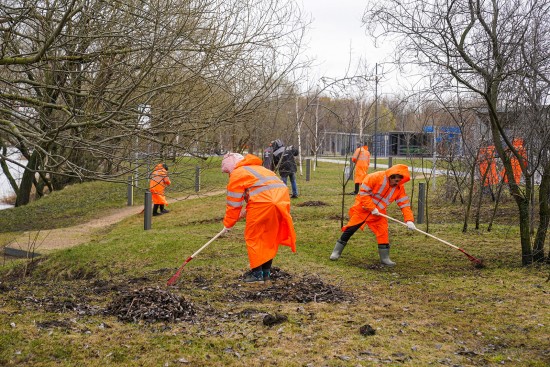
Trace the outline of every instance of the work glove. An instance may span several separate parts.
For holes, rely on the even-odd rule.
[[[372,214],[378,216],[380,213],[378,209],[376,208],[372,210],[371,213]]]
[[[224,226],[223,230],[222,231],[222,235],[227,233],[232,229]]]
[[[415,230],[416,228],[415,224],[413,224],[415,223],[411,221],[407,221],[406,224],[408,229],[411,230]]]

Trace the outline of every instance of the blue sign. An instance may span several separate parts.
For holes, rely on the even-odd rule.
[[[456,126],[439,126],[441,127],[437,127],[439,131],[439,133],[444,134],[460,134],[461,130],[460,131],[460,127]],[[423,132],[426,133],[433,133],[435,127],[433,126],[424,126],[423,128]]]
[[[426,126],[423,128],[423,132],[426,133],[433,133],[434,131],[434,127],[432,126]]]
[[[440,127],[440,132],[446,134],[460,134],[460,127],[456,126],[442,126],[444,127]]]

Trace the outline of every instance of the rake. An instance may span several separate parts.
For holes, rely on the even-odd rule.
[[[195,257],[205,248],[209,245],[220,236],[226,232],[224,227],[217,235],[216,235],[190,256],[184,262],[173,276],[167,281],[167,285],[170,286],[175,284],[181,274],[182,271],[186,264],[188,263]]]
[[[475,267],[478,268],[482,268],[484,267],[483,260],[474,257],[461,248],[450,243],[433,235],[423,231],[417,228],[415,228],[415,230],[423,234],[439,241],[461,252],[465,255],[466,255],[469,260],[473,262]],[[379,213],[380,216],[384,217],[393,221],[401,224],[405,226],[407,226],[407,224],[401,221],[391,217],[382,213]]]

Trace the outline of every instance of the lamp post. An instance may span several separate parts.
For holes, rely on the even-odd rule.
[[[377,143],[376,138],[377,140],[378,120],[378,63],[376,63],[375,66],[375,113],[374,134],[373,138],[374,158],[374,169],[378,168],[377,167]]]
[[[378,86],[380,79],[378,73],[378,68],[381,63],[376,63],[375,66],[374,83],[375,81],[375,102],[374,111],[375,115],[374,120],[374,132],[372,142],[373,147],[374,151],[374,168],[377,169],[378,147],[377,135],[378,133],[378,122],[379,116],[378,107],[379,99]],[[366,81],[372,81],[373,75],[367,76],[359,76],[357,77]],[[384,76],[384,70],[382,70],[382,76]],[[383,67],[386,63],[382,62]]]

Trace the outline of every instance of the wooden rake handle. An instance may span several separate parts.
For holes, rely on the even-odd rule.
[[[441,242],[455,249],[462,251],[460,248],[448,242],[433,235],[423,231],[417,228],[415,228],[415,230],[423,234]],[[403,224],[401,225],[407,226],[407,224],[399,220],[389,216],[382,213],[379,213],[379,215],[386,218],[398,223]]]
[[[192,253],[191,258],[193,258],[198,255],[201,251],[209,245],[215,240],[223,234],[225,233],[225,228],[223,229],[211,239],[200,248],[193,254]]]
[[[205,248],[209,245],[215,240],[219,237],[226,232],[224,227],[218,234],[217,234],[200,248],[197,251],[187,258],[174,275],[167,281],[167,285],[170,286],[175,284],[181,273],[186,264],[192,260],[195,257]]]

